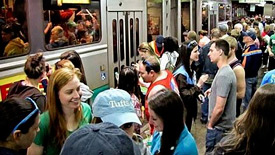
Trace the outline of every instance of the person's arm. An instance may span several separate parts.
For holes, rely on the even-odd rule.
[[[211,117],[207,126],[207,128],[211,129],[213,128],[215,124],[219,119],[223,113],[225,106],[227,98],[226,97],[222,97],[218,96],[216,98],[216,104],[213,110]]]
[[[245,94],[246,83],[245,82],[245,72],[242,66],[239,66],[234,68],[234,72],[236,76],[237,82],[237,98],[240,99],[244,98]]]
[[[32,145],[27,149],[27,155],[42,155],[43,153],[43,151],[44,147],[42,146],[37,145],[34,143],[30,144]]]

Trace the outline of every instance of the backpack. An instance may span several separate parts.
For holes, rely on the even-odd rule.
[[[171,54],[167,52],[166,54],[168,58],[168,61],[165,67],[165,69],[170,71],[172,73],[175,67],[176,66],[172,63]]]

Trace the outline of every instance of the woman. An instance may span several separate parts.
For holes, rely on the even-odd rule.
[[[41,112],[44,112],[46,105],[46,98],[41,92],[39,89],[39,84],[42,79],[46,76],[46,73],[45,60],[43,56],[43,53],[37,53],[37,54],[29,56],[26,62],[25,61],[24,71],[26,75],[27,76],[25,80],[22,80],[14,83],[9,89],[8,95],[7,98],[18,97],[25,99],[27,97],[29,97],[33,99],[37,104]]]
[[[234,124],[234,128],[229,135],[223,138],[219,144],[217,144],[217,148],[213,151],[213,154],[225,154],[244,155],[242,154],[251,155],[266,154],[272,155],[270,154],[275,154],[275,145],[274,141],[275,137],[275,123],[274,119],[275,115],[275,103],[274,105],[275,97],[275,84],[266,84],[258,89],[251,100],[248,109],[238,118]]]
[[[154,51],[152,47],[146,42],[144,42],[140,44],[138,48],[138,50],[139,54],[142,59],[145,59],[151,56],[156,56],[157,58],[157,56]]]
[[[165,52],[161,55],[160,62],[160,66],[161,70],[165,70],[166,69],[172,72],[174,69],[177,59],[179,55],[177,52],[179,47],[178,44],[178,40],[176,38],[172,37],[166,37],[163,42],[164,44],[164,50]]]
[[[137,114],[140,119],[141,119],[142,114],[141,111],[141,105],[142,107],[140,100],[140,88],[138,84],[139,80],[138,82],[139,79],[137,71],[132,67],[125,67],[120,71],[119,78],[118,88],[127,91],[131,96],[132,102],[136,111]]]
[[[194,139],[184,124],[183,115],[184,117],[184,110],[183,103],[178,94],[172,91],[168,90],[161,90],[154,95],[149,101],[150,121],[154,126],[156,131],[153,136],[151,151],[152,155],[177,155],[175,154],[184,155],[197,155],[198,153],[197,147]]]
[[[24,150],[28,148],[31,144],[36,135],[39,130],[39,110],[35,102],[31,98],[23,99],[15,97],[11,99],[7,99],[0,103],[0,133],[1,131],[0,138],[0,155],[19,155],[19,150]]]
[[[200,88],[202,86],[203,82],[201,79],[197,85],[196,84],[196,77],[195,72],[192,68],[193,62],[198,61],[199,57],[198,46],[196,41],[191,41],[188,46],[182,45],[179,50],[179,57],[177,61],[175,70],[174,70],[173,74],[177,82],[179,89],[181,98],[185,106],[187,112],[185,120],[186,126],[188,127],[189,131],[191,131],[192,121],[192,119],[195,119],[197,115],[197,99],[199,95],[199,94],[203,94]],[[203,77],[205,76],[204,74]]]
[[[70,60],[74,66],[74,67],[79,69],[82,75],[81,76],[80,80],[81,84],[80,86],[82,93],[82,97],[81,97],[83,102],[91,103],[90,102],[90,98],[92,97],[93,93],[93,92],[87,84],[87,82],[86,78],[83,64],[81,59],[79,55],[76,51],[72,50],[65,52],[61,54],[60,59],[63,60]]]
[[[50,79],[48,88],[47,99],[47,111],[40,116],[41,121],[39,125],[40,131],[37,135],[32,145],[28,150],[28,154],[33,154],[37,155],[46,154],[59,154],[61,150],[63,144],[66,138],[73,132],[82,126],[91,122],[91,109],[89,105],[81,102],[80,80],[81,74],[78,69],[61,68],[54,72]]]

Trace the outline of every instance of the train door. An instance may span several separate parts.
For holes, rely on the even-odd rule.
[[[107,13],[108,35],[108,51],[109,73],[109,81],[110,87],[116,87],[118,83],[117,79],[120,71],[124,66],[129,66],[136,62],[138,54],[137,48],[141,41],[141,38],[143,38],[141,31],[142,27],[142,20],[143,22],[142,15],[142,11],[111,11]]]
[[[210,32],[213,28],[217,28],[218,24],[218,4],[216,3],[210,3],[208,10],[209,10],[208,13],[208,20],[209,18],[208,23],[208,31],[210,34]]]

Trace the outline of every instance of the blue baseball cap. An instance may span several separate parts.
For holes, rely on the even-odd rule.
[[[89,124],[82,127],[70,135],[65,142],[61,151],[60,155],[81,155],[85,154],[98,155],[135,155],[141,155],[140,151],[138,147],[128,135],[121,129],[115,125],[107,122],[96,124]]]
[[[92,103],[93,115],[95,117],[99,117],[104,122],[109,122],[114,124],[118,126],[119,127],[127,123],[136,123],[140,125],[141,125],[141,123],[137,115],[133,105],[131,97],[129,93],[123,90],[119,89],[109,89],[98,94],[94,101],[93,105]]]
[[[161,48],[162,46],[163,40],[164,42],[164,37],[161,35],[160,35],[156,37],[156,43],[157,47]]]
[[[256,34],[252,31],[247,31],[249,32],[244,32],[243,34],[244,36],[248,36],[252,38],[254,40],[256,40]]]

